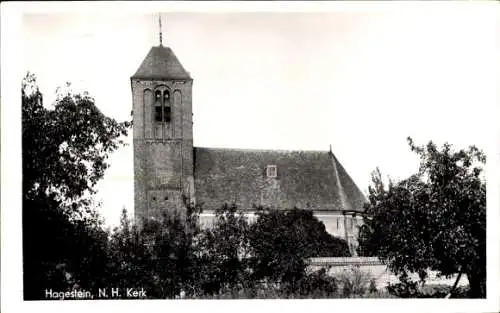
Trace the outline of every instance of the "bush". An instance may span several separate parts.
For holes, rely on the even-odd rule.
[[[337,279],[328,275],[325,269],[320,270],[304,276],[296,285],[296,289],[291,292],[288,292],[288,294],[301,298],[305,297],[310,298],[330,298],[335,296],[338,290],[338,286]]]
[[[451,298],[469,298],[470,290],[469,286],[459,286],[461,287],[457,287],[451,296]]]
[[[305,276],[300,280],[292,284],[286,283],[275,283],[268,281],[262,281],[246,287],[240,286],[234,288],[230,290],[222,290],[216,294],[206,294],[201,298],[214,299],[308,299],[335,298],[339,297],[338,292],[337,280],[333,277],[329,276],[323,271],[319,271]]]
[[[350,256],[348,247],[345,241],[334,237],[327,233],[324,225],[313,215],[313,211],[294,209],[289,211],[265,210],[258,213],[258,217],[255,223],[251,225],[248,233],[252,256],[252,268],[256,280],[268,279],[274,282],[283,283],[295,288],[295,284],[304,277],[307,265],[305,260],[312,257],[327,256]]]
[[[249,288],[252,282],[250,275],[251,271],[248,265],[249,244],[248,241],[248,230],[249,226],[247,220],[241,212],[237,212],[237,208],[235,205],[229,206],[225,205],[217,210],[213,227],[202,230],[198,239],[198,259],[199,283],[201,290],[204,294],[217,295],[226,292],[233,293],[242,288]]]
[[[371,278],[370,274],[362,271],[357,267],[353,267],[350,271],[346,271],[339,275],[339,280],[342,285],[342,294],[344,297],[359,296],[365,295],[369,289],[369,285]]]
[[[369,289],[369,293],[377,293],[377,291],[378,291],[376,286],[376,282],[374,278],[373,277],[370,281]]]
[[[392,298],[396,298],[395,296],[386,291],[378,291],[374,293],[369,293],[359,296],[360,295],[355,295],[350,298],[362,298],[377,299]]]
[[[398,298],[416,298],[418,294],[418,283],[409,279],[408,276],[403,274],[400,278],[400,283],[390,284],[387,287],[388,292]]]
[[[417,294],[417,298],[445,298],[449,293],[451,289],[451,286],[447,285],[439,284],[431,284],[429,285],[425,285],[421,288],[420,289]]]
[[[447,285],[439,284],[429,284],[431,285],[426,285],[422,287],[419,291],[417,295],[418,298],[445,298],[449,294],[451,290],[451,286]],[[450,298],[469,298],[469,293],[470,291],[468,286],[461,286],[456,288]]]
[[[402,276],[400,279],[400,283],[392,284],[388,285],[387,289],[390,294],[399,298],[445,298],[449,294],[451,290],[451,286],[442,284],[432,284],[421,286],[419,289],[418,282],[409,280],[407,276]],[[462,286],[457,288],[456,288],[450,298],[469,298],[469,287]]]

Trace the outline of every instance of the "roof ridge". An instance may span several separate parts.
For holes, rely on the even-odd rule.
[[[216,147],[206,147],[196,146],[193,148],[198,149],[203,149],[220,150],[231,151],[235,151],[262,152],[271,152],[288,153],[292,152],[309,153],[329,153],[329,151],[327,150],[302,150],[280,149],[268,149],[246,148],[238,148]]]

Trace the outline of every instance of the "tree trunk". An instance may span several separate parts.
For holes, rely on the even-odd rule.
[[[455,281],[455,282],[450,291],[446,296],[445,298],[450,298],[453,294],[454,293],[457,286],[462,276],[463,272],[461,271],[460,271]]]
[[[486,298],[486,276],[481,273],[476,271],[477,272],[468,271],[467,276],[469,283],[470,290],[469,293],[469,297],[474,298]]]

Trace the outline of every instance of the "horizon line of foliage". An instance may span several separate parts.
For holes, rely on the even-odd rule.
[[[103,228],[103,223],[92,200],[96,183],[103,177],[109,155],[124,144],[122,138],[128,134],[132,122],[119,122],[104,115],[97,107],[93,98],[86,94],[75,94],[69,89],[64,92],[59,91],[53,106],[45,106],[34,75],[28,73],[22,83],[23,233],[23,276],[25,301],[45,299],[45,290],[69,291],[75,289],[84,289],[97,293],[98,288],[113,287],[145,287],[149,298],[172,298],[183,292],[192,297],[215,296],[242,288],[253,291],[248,297],[259,297],[259,289],[270,288],[284,297],[330,296],[337,289],[336,280],[323,272],[311,274],[306,271],[306,259],[312,256],[345,256],[349,255],[347,243],[328,234],[323,224],[308,211],[295,209],[290,211],[261,210],[256,221],[250,224],[235,206],[224,205],[216,214],[214,228],[200,228],[198,216],[202,208],[187,203],[182,214],[176,213],[165,215],[156,220],[144,220],[140,226],[131,224],[123,211],[120,226],[112,232]]]
[[[409,273],[419,273],[420,283],[424,284],[429,270],[433,270],[447,277],[458,273],[458,278],[465,274],[469,282],[469,296],[473,298],[486,298],[486,182],[481,175],[486,158],[483,152],[474,146],[456,151],[446,142],[440,149],[431,140],[426,146],[418,146],[408,137],[409,148],[420,157],[419,171],[407,179],[397,182],[390,180],[388,185],[384,184],[381,173],[377,167],[372,176],[372,184],[369,188],[369,201],[364,208],[364,222],[360,229],[358,254],[368,256],[378,256],[395,273],[400,276],[400,283],[389,286],[389,290],[400,297],[416,297],[418,293],[418,283],[409,279]]]

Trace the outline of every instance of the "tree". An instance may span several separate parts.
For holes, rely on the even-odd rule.
[[[198,217],[200,207],[187,203],[185,208],[172,212],[165,212],[160,216],[152,218],[144,218],[139,225],[135,225],[128,220],[126,209],[122,211],[120,226],[114,229],[109,245],[111,277],[107,285],[124,288],[144,288],[148,299],[157,299],[174,298],[183,292],[192,297],[196,293],[198,284],[197,277],[199,269],[195,239],[199,234]]]
[[[123,144],[121,137],[126,136],[131,123],[127,122],[120,123],[102,113],[95,104],[94,99],[87,94],[73,94],[69,88],[65,93],[59,92],[53,108],[47,108],[43,103],[43,97],[36,83],[36,77],[28,72],[22,83],[22,143],[23,173],[23,194],[27,200],[37,196],[45,197],[50,195],[63,202],[79,199],[87,193],[95,193],[94,186],[103,176],[106,169],[109,165],[106,161],[109,155]]]
[[[100,220],[94,214],[84,218],[76,219],[62,209],[60,202],[50,198],[45,199],[31,199],[23,201],[23,261],[24,295],[26,300],[45,299],[45,290],[64,291],[76,288],[81,288],[94,291],[101,286],[106,286],[107,277],[109,277],[108,256],[107,248],[108,242],[108,233],[103,230]]]
[[[251,225],[249,236],[254,260],[253,269],[257,279],[265,278],[288,286],[290,290],[294,290],[298,282],[305,276],[306,262],[308,258],[324,256],[350,256],[347,244],[344,240],[333,237],[327,233],[324,224],[317,219],[310,210],[293,209],[289,211],[269,210],[260,211],[256,223]]]
[[[126,209],[123,208],[119,227],[115,228],[110,238],[108,251],[109,255],[109,263],[110,272],[107,286],[111,286],[124,290],[127,288],[137,288],[144,287],[148,289],[147,295],[153,294],[150,287],[154,285],[155,281],[154,274],[154,266],[150,263],[153,258],[152,253],[148,247],[138,227],[132,224],[128,218]]]
[[[59,93],[53,106],[44,106],[43,97],[37,85],[35,75],[28,73],[23,80],[21,88],[22,104],[22,159],[23,181],[23,233],[24,287],[25,299],[44,299],[44,290],[50,288],[60,291],[79,286],[90,289],[95,288],[107,275],[107,234],[102,228],[102,223],[94,210],[94,205],[88,195],[95,193],[94,186],[102,177],[108,165],[106,161],[110,153],[123,144],[120,138],[126,134],[131,123],[127,122],[120,123],[102,114],[88,94],[74,94],[69,90],[64,93]]]
[[[452,151],[452,145],[445,143],[440,150],[432,141],[425,146],[417,146],[408,138],[410,149],[420,156],[420,165],[419,172],[405,180],[398,182],[392,182],[386,187],[382,181],[380,171],[376,171],[373,176],[373,185],[369,189],[369,202],[365,208],[364,226],[360,233],[360,248],[363,253],[377,255],[396,273],[406,277],[408,272],[419,273],[421,280],[425,281],[427,269],[436,270],[445,276],[464,273],[469,280],[471,297],[485,297],[486,293],[486,187],[484,179],[481,175],[482,167],[486,160],[484,153],[473,146],[466,150]]]
[[[160,216],[143,220],[139,229],[139,236],[142,242],[142,246],[146,247],[149,255],[146,261],[153,278],[152,282],[144,286],[149,289],[148,296],[155,298],[173,298],[181,294],[192,295],[197,293],[199,266],[197,257],[198,253],[196,239],[199,235],[200,231],[198,220],[198,215],[200,212],[200,206],[191,204],[185,199],[185,207],[171,212],[165,212]]]
[[[249,236],[249,223],[243,213],[237,211],[236,205],[230,205],[224,204],[220,209],[216,210],[213,227],[203,229],[199,238],[199,243],[198,247],[199,255],[199,274],[200,289],[204,294],[215,295],[221,292],[231,291],[239,287],[247,288],[252,282],[249,272],[250,271],[248,261],[250,255]]]

